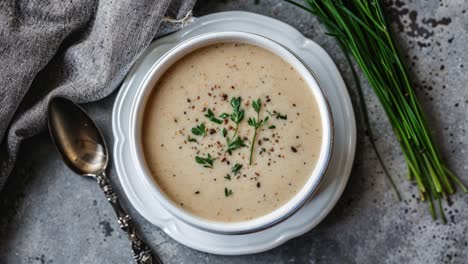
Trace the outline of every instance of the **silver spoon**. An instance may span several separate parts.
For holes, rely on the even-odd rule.
[[[131,245],[135,262],[141,264],[162,264],[161,260],[153,253],[148,245],[142,240],[138,234],[131,218],[123,209],[120,204],[115,193],[112,188],[109,180],[105,173],[109,157],[105,141],[97,127],[91,119],[81,107],[69,100],[60,97],[56,97],[49,100],[48,111],[48,124],[51,136],[61,156],[70,169],[80,175],[92,177],[96,179],[103,191],[107,199],[111,204],[117,215],[119,224],[123,231],[128,235]]]

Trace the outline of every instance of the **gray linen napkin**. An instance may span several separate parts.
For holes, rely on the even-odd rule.
[[[13,166],[22,140],[33,136],[46,128],[46,108],[48,99],[53,96],[62,96],[79,103],[93,102],[107,96],[118,87],[127,72],[138,56],[150,43],[154,38],[175,31],[191,21],[191,13],[195,0],[33,0],[0,0],[0,165],[0,190],[2,189]]]

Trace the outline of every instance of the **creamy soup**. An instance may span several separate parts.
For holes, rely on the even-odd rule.
[[[182,58],[167,70],[155,87],[146,104],[142,132],[142,142],[147,164],[157,184],[174,203],[193,214],[202,218],[225,222],[250,220],[270,213],[290,200],[303,186],[310,176],[318,158],[322,142],[321,120],[316,100],[306,83],[293,67],[276,55],[264,49],[251,45],[235,43],[224,43],[209,46],[199,49]]]

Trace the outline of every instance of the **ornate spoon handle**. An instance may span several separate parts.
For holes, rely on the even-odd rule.
[[[113,190],[109,180],[104,171],[103,172],[95,176],[96,179],[103,191],[107,199],[114,209],[116,213],[118,218],[118,222],[122,230],[127,234],[130,241],[133,253],[133,256],[137,264],[162,264],[162,261],[155,255],[153,253],[149,246],[142,240],[138,234],[131,218],[128,214],[124,211],[119,202],[116,194]]]

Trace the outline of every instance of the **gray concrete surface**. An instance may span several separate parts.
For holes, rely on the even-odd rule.
[[[145,237],[166,263],[419,263],[468,263],[468,195],[458,193],[453,196],[453,204],[445,207],[450,222],[445,225],[431,219],[424,204],[418,200],[416,186],[406,180],[406,168],[397,144],[385,117],[369,86],[364,84],[366,97],[370,106],[372,123],[376,131],[378,145],[405,199],[401,202],[397,201],[375,158],[360,123],[357,156],[350,180],[342,197],[330,215],[312,231],[268,252],[253,255],[233,257],[219,256],[201,253],[181,245],[147,222],[123,199],[125,204],[139,225]],[[22,147],[21,156],[6,188],[0,196],[0,263],[132,263],[126,237],[120,232],[112,211],[94,182],[74,175],[59,159],[46,133],[25,142]],[[466,48],[468,41],[468,4],[463,0],[398,1],[386,1],[393,25],[406,58],[434,135],[449,166],[468,184],[468,87],[468,63]],[[231,1],[205,0],[198,3],[195,14],[200,15],[227,10],[247,10],[276,18],[292,25],[324,47],[332,56],[348,82],[352,83],[350,72],[334,40],[324,35],[324,29],[312,16],[279,0],[262,0],[256,5],[253,0]],[[112,138],[110,118],[115,95],[103,101],[86,106],[108,138]],[[110,174],[121,195],[122,192],[112,167]]]

